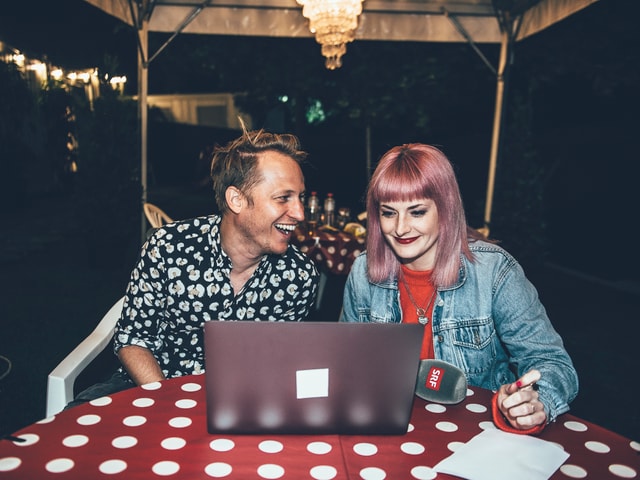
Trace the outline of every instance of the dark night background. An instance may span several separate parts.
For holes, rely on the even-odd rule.
[[[574,285],[555,274],[540,276],[541,296],[580,370],[583,403],[577,402],[577,414],[637,437],[638,403],[625,398],[610,417],[598,415],[600,380],[591,380],[592,361],[614,354],[616,365],[638,366],[630,335],[640,318],[640,259],[633,249],[637,219],[638,137],[640,97],[640,28],[640,2],[633,0],[600,0],[586,9],[515,45],[504,120],[502,156],[498,163],[491,232],[534,273],[544,264],[588,282],[567,293]],[[253,112],[254,125],[286,129],[299,135],[310,156],[305,172],[308,191],[334,192],[338,203],[359,212],[368,174],[365,169],[365,124],[372,128],[372,163],[393,144],[423,142],[440,146],[456,167],[470,225],[482,225],[496,80],[469,45],[356,41],[348,46],[341,70],[326,71],[318,45],[312,40],[181,35],[150,65],[148,93],[249,92],[245,105]],[[6,2],[0,7],[0,39],[34,56],[46,56],[52,63],[75,69],[96,66],[115,75],[128,75],[127,94],[136,94],[136,50],[134,32],[122,23],[81,0]],[[188,205],[186,192],[198,190],[199,152],[235,133],[158,122],[150,125],[150,198],[167,199],[163,207],[175,216],[207,213],[213,202],[200,194],[198,206]],[[15,316],[29,321],[43,305],[60,303],[58,296],[81,295],[86,287],[97,303],[68,314],[97,320],[123,288],[120,272],[101,272],[99,280],[53,260],[48,284],[43,274],[42,286],[54,292],[30,292],[39,299],[26,309],[14,295],[35,281],[20,263],[0,262],[5,284],[0,291],[1,324],[3,331]],[[41,361],[38,390],[44,390],[46,374],[81,337],[70,325],[54,327],[57,334],[71,336]],[[318,98],[327,109],[327,122],[311,125],[303,121],[300,112]],[[8,386],[0,385],[3,404],[21,367],[15,364]],[[555,303],[555,293],[575,302],[574,313]],[[480,45],[485,55],[496,65],[498,46]],[[150,52],[163,43],[167,36],[150,34]],[[0,356],[11,352],[7,338],[0,329]],[[64,271],[68,278],[67,292],[55,276]],[[5,421],[13,428],[22,427],[20,417]],[[292,100],[287,105],[278,103],[277,96],[287,94]],[[33,211],[16,209],[16,222]],[[28,413],[23,421],[30,423],[42,415]],[[614,358],[609,358],[599,369],[609,369]],[[166,191],[178,191],[182,197],[169,196]],[[0,424],[0,434],[12,429]],[[34,236],[25,226],[25,237]]]

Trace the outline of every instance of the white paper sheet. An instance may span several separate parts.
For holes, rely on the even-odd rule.
[[[484,431],[459,448],[451,455],[437,464],[433,469],[438,472],[454,475],[467,480],[546,480],[569,458],[569,454],[556,444],[530,436],[509,433],[494,429]]]

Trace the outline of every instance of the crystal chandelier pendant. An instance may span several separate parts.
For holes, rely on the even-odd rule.
[[[355,34],[358,24],[358,17],[362,11],[362,0],[296,0],[299,4],[303,6],[302,15],[309,19],[309,29],[315,36],[316,40],[321,46],[322,55],[326,58],[325,67],[331,70],[338,68],[342,65],[342,57],[346,52],[346,44],[352,42],[355,38]]]

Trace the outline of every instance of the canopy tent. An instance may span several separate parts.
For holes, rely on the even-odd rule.
[[[495,106],[483,227],[488,234],[491,220],[495,173],[499,155],[500,138],[505,91],[505,78],[510,64],[511,48],[514,43],[538,32],[597,1],[593,0],[365,0],[355,40],[411,41],[424,42],[466,42],[478,53],[497,78]],[[146,202],[147,188],[147,107],[148,67],[153,60],[179,33],[300,38],[311,37],[307,21],[302,15],[302,7],[294,0],[84,0],[138,29],[138,87],[141,129],[141,168],[142,202]],[[498,66],[493,66],[476,46],[481,43],[501,44]],[[168,40],[155,52],[148,55],[148,32],[161,32],[171,34]],[[145,228],[143,215],[142,233]]]

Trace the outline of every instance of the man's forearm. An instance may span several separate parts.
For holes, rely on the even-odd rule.
[[[151,352],[147,349],[142,347],[132,345],[121,348],[118,353],[118,357],[132,379],[137,385],[141,385],[164,380],[165,378],[157,361]]]

